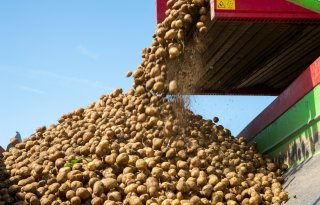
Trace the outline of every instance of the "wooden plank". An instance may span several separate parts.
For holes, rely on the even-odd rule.
[[[286,85],[290,84],[294,79],[306,69],[307,65],[306,61],[308,64],[318,57],[319,55],[314,52],[314,50],[312,50],[309,52],[309,56],[305,58],[300,58],[293,62],[289,68],[291,67],[293,69],[289,69],[283,70],[280,72],[276,74],[273,74],[271,78],[270,78],[265,82],[270,86],[279,88],[280,87],[286,87]],[[319,54],[319,49],[318,52]]]
[[[296,54],[297,56],[301,55],[301,52],[297,52],[300,48],[304,48],[308,49],[307,45],[309,40],[310,32],[312,32],[312,28],[306,28],[303,32],[299,37],[299,39],[293,39],[289,45],[288,44],[288,49],[281,51],[282,52],[278,55],[274,55],[276,56],[272,59],[270,59],[270,61],[268,65],[265,66],[268,68],[264,74],[261,74],[254,79],[258,80],[264,78],[263,76],[267,75],[268,69],[272,69],[276,70],[282,69],[286,69],[289,67],[285,64],[281,63],[282,61],[287,60],[287,63],[289,63],[293,61],[296,57],[292,55]],[[270,71],[273,72],[272,70]]]
[[[289,53],[292,54],[287,56],[281,61],[283,62],[279,62],[279,67],[288,68],[292,68],[290,69],[283,69],[279,72],[275,72],[271,73],[272,78],[269,78],[268,83],[270,84],[274,84],[274,82],[284,79],[289,75],[296,70],[298,70],[302,71],[317,58],[320,54],[319,49],[320,51],[320,41],[319,34],[320,32],[314,31],[314,35],[312,37],[310,33],[310,35],[303,38],[303,41],[300,47],[293,52]]]
[[[217,22],[210,28],[214,28],[213,29],[209,29],[206,35],[200,38],[201,42],[204,46],[204,48],[199,51],[203,54],[209,52],[210,46],[212,46],[213,40],[221,38],[222,32],[223,31],[224,31],[227,25],[228,24]],[[198,35],[195,33],[194,32],[193,37],[198,38],[194,35]]]
[[[241,56],[235,57],[239,52],[240,49],[247,44],[254,35],[256,33],[264,26],[251,26],[254,24],[243,24],[243,26],[239,27],[236,33],[230,37],[228,43],[223,46],[217,54],[213,57],[215,59],[211,59],[207,66],[211,66],[213,68],[212,72],[207,75],[206,74],[206,79],[201,79],[203,82],[202,88],[206,89],[211,87],[210,83],[212,83],[211,79],[217,75],[221,74],[225,72],[229,72],[230,68],[231,67],[222,67],[225,63],[234,59],[240,60]],[[241,54],[244,59],[245,55],[246,54],[242,53]],[[217,81],[213,83],[220,83]],[[233,63],[236,64],[236,62]]]
[[[300,53],[306,52],[311,49],[313,49],[311,44],[308,47],[308,42],[310,42],[309,37],[307,36],[303,38],[302,37],[301,41],[297,40],[296,43],[292,42],[292,43],[295,48],[296,49],[292,49],[292,47],[290,47],[279,55],[276,56],[282,56],[282,58],[277,58],[278,60],[274,62],[270,62],[277,66],[272,66],[270,65],[268,66],[270,69],[266,71],[263,75],[259,75],[262,76],[255,79],[258,81],[258,80],[263,81],[267,81],[264,79],[270,79],[274,77],[285,77],[285,75],[283,76],[279,76],[282,71],[285,70],[289,71],[292,70],[296,69],[297,66],[299,70],[299,66],[303,66],[300,69],[305,67],[313,61],[308,61],[301,65],[300,63],[298,64],[292,63],[303,54]],[[301,50],[301,48],[304,48],[303,52]],[[292,50],[289,53],[288,50]],[[282,55],[285,53],[287,55]]]
[[[207,64],[208,62],[212,57],[213,56],[220,52],[220,50],[229,40],[230,36],[232,36],[234,32],[236,32],[238,28],[241,24],[239,22],[233,23],[235,22],[228,23],[222,22],[218,22],[221,24],[225,25],[223,29],[220,29],[217,26],[217,30],[219,29],[219,34],[216,38],[212,38],[210,35],[210,45],[203,54],[203,60],[204,64]],[[215,27],[211,28],[214,29],[215,29]],[[219,23],[215,24],[218,25],[218,24]]]
[[[227,88],[226,84],[228,80],[232,82],[232,81],[237,82],[236,79],[241,77],[243,75],[247,75],[255,66],[261,62],[259,61],[264,59],[258,54],[263,54],[266,49],[283,31],[287,29],[287,27],[270,24],[264,24],[264,28],[255,35],[253,37],[241,50],[241,53],[246,56],[234,66],[230,67],[224,64],[223,69],[227,68],[231,71],[225,74],[221,73],[214,76],[210,81],[211,84],[217,81],[221,82],[225,89]],[[236,59],[238,58],[234,57]]]
[[[301,66],[301,62],[297,63],[291,63],[301,56],[305,54],[302,54],[309,51],[307,50],[312,50],[315,46],[320,45],[319,42],[317,44],[316,40],[318,39],[320,28],[319,31],[309,30],[308,30],[306,35],[302,35],[301,34],[300,39],[291,42],[291,45],[288,45],[289,48],[283,51],[278,55],[276,55],[276,57],[274,61],[270,61],[269,65],[266,66],[271,69],[263,74],[265,75],[260,75],[260,77],[254,78],[258,81],[260,78],[262,82],[262,80],[267,78],[270,79],[274,77],[279,75],[282,70],[289,70],[289,71],[299,66],[306,67],[315,59],[319,56],[314,57],[310,60],[305,62]],[[267,77],[270,76],[269,78]]]
[[[244,81],[248,82],[247,83],[247,84],[241,86],[251,86],[256,84],[260,84],[265,82],[264,80],[258,81],[257,78],[253,78],[249,80],[245,81],[251,76],[263,69],[265,68],[265,64],[271,59],[280,54],[280,52],[285,49],[287,45],[290,40],[295,34],[296,29],[290,27],[285,30],[277,35],[276,39],[272,42],[270,46],[266,47],[266,51],[269,51],[269,54],[267,55],[258,56],[258,58],[261,58],[260,65],[258,65],[250,71],[246,73],[242,74],[242,76],[238,77],[235,82],[239,83],[240,84]],[[265,70],[268,71],[274,69],[283,69],[281,68],[274,68],[272,67]],[[266,79],[269,77],[266,75],[262,77],[264,78],[262,79]]]
[[[237,87],[245,87],[251,85],[253,81],[260,83],[263,82],[263,78],[265,78],[267,72],[272,71],[273,73],[273,69],[280,69],[284,68],[277,65],[278,61],[284,58],[290,54],[293,50],[300,46],[300,41],[304,38],[305,34],[313,30],[309,28],[307,28],[299,38],[298,40],[296,36],[295,41],[292,41],[286,46],[290,48],[283,48],[276,52],[280,54],[274,55],[260,67],[253,72],[247,79],[242,80]],[[288,38],[291,36],[287,36]]]
[[[262,87],[258,86],[256,87],[244,88],[231,90],[224,92],[226,91],[218,90],[205,89],[197,90],[196,93],[198,95],[238,95],[257,96],[277,96],[283,91],[281,90],[276,90],[272,88],[268,87]],[[185,94],[193,94],[191,93],[182,93]]]
[[[215,62],[210,66],[214,67],[214,72],[208,74],[210,75],[207,75],[208,80],[205,83],[203,87],[206,88],[211,88],[216,89],[217,86],[224,86],[220,80],[221,76],[223,76],[232,71],[232,67],[236,66],[237,65],[246,58],[247,58],[248,54],[250,51],[249,49],[245,50],[243,50],[252,40],[256,34],[260,32],[264,28],[265,24],[252,24],[252,25],[249,29],[245,30],[244,31],[239,39],[236,39],[233,46],[228,50],[224,50],[223,54],[219,60]],[[236,36],[239,34],[235,34]],[[228,64],[227,66],[225,65]]]
[[[203,62],[204,68],[201,72],[200,70],[199,76],[201,76],[198,81],[196,87],[203,87],[206,82],[210,77],[209,75],[217,69],[213,66],[214,62],[217,62],[223,54],[223,51],[225,51],[232,47],[234,42],[235,42],[239,36],[236,35],[237,31],[240,27],[241,23],[232,23],[232,25],[228,26],[223,33],[222,31],[221,34],[221,38],[213,39],[211,39],[212,43],[205,53],[203,55]],[[224,24],[226,24],[225,21]]]
[[[292,37],[287,33],[294,33],[291,27],[285,27],[285,29],[281,29],[281,31],[276,30],[274,33],[278,33],[276,34],[278,35],[270,34],[273,35],[273,42],[270,42],[270,46],[266,45],[265,52],[261,52],[262,54],[258,56],[247,65],[247,66],[252,68],[251,69],[237,77],[227,86],[232,87],[243,87],[252,86],[252,85],[264,83],[263,79],[262,81],[257,81],[256,78],[252,78],[250,77],[264,69],[269,72],[270,68],[266,70],[264,65],[271,59],[278,55],[279,50],[280,50],[287,45],[285,44],[289,41],[285,39]],[[267,76],[265,74],[264,78],[265,80]],[[244,85],[243,82],[247,82]],[[251,78],[250,80],[247,79]],[[241,84],[241,86],[238,85]]]
[[[290,83],[291,82],[308,67],[306,66],[309,65],[318,57],[319,57],[320,51],[320,47],[314,49],[310,50],[302,51],[306,54],[304,57],[296,59],[292,64],[292,65],[288,67],[296,67],[296,69],[290,69],[284,70],[280,73],[278,75],[275,75],[266,82],[273,87],[277,88],[282,87]],[[282,78],[278,77],[280,76],[284,76]]]

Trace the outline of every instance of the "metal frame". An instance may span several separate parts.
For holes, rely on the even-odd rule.
[[[320,56],[316,61],[309,66],[309,68],[304,71],[290,86],[263,111],[237,136],[242,136],[248,139],[250,139],[255,136],[290,108],[295,104],[315,87],[320,83]]]
[[[260,0],[256,1],[248,0],[210,0],[211,6],[211,15],[212,19],[230,21],[236,21],[238,20],[243,21],[247,20],[262,21],[269,21],[282,22],[284,21],[297,23],[298,22],[319,22],[320,18],[320,15],[314,12],[301,7],[294,4],[285,0]],[[235,10],[219,9],[218,6],[219,2],[235,2]]]
[[[246,21],[279,22],[306,23],[319,23],[320,19],[320,15],[314,12],[301,7],[294,4],[285,0],[223,0],[210,0],[211,11],[211,15],[212,19],[216,20],[225,21]],[[157,24],[163,21],[165,17],[165,12],[168,8],[166,4],[166,0],[156,0],[156,4]],[[222,9],[217,8],[217,5],[220,1],[225,2],[234,2],[235,6],[234,9]]]

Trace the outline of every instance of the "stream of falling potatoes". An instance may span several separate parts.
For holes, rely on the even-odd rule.
[[[143,59],[141,65],[133,72],[128,72],[126,77],[134,77],[133,88],[124,94],[120,88],[108,95],[101,95],[100,100],[84,108],[77,109],[61,117],[56,124],[49,127],[40,127],[28,138],[12,147],[0,160],[0,205],[22,204],[41,205],[78,205],[82,204],[103,205],[222,205],[250,204],[248,205],[269,204],[279,205],[288,199],[287,193],[282,191],[282,174],[287,166],[278,167],[269,159],[257,152],[254,145],[248,145],[243,138],[233,138],[229,130],[211,120],[205,120],[200,116],[193,113],[184,106],[179,95],[170,99],[166,95],[178,94],[183,84],[167,80],[167,64],[183,55],[185,34],[191,26],[195,25],[200,34],[206,32],[205,22],[208,6],[205,0],[169,0],[167,4],[169,8],[166,12],[166,18],[162,23],[158,24],[151,47],[143,49],[142,54]]]

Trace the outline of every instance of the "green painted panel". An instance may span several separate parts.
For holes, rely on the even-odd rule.
[[[291,143],[297,142],[294,140],[301,139],[307,139],[311,136],[315,136],[320,131],[320,127],[317,116],[319,116],[320,112],[320,85],[319,85],[311,91],[281,116],[266,128],[255,136],[253,140],[257,143],[257,147],[260,152],[268,154],[273,157],[286,151],[288,151],[288,145],[293,146]],[[311,154],[317,150],[313,150]]]
[[[267,153],[269,157],[273,158],[276,162],[281,163],[287,163],[290,167],[300,163],[314,155],[320,152],[319,132],[320,128],[320,121],[318,121],[308,127],[290,138],[277,146],[268,153]]]
[[[320,1],[318,0],[287,0],[290,2],[305,8],[311,10],[315,12],[320,13]]]

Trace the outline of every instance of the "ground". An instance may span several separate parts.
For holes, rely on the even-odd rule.
[[[286,182],[284,185],[285,190],[289,193],[289,200],[284,205],[320,205],[320,162],[319,164],[320,158],[320,154],[319,154],[307,160],[301,164],[291,169],[285,174],[286,178]]]

